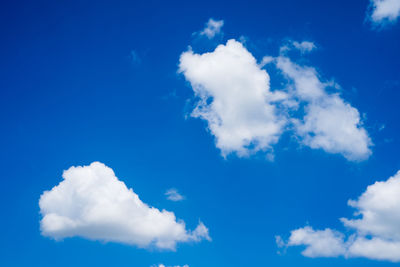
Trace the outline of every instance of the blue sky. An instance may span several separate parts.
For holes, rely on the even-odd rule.
[[[64,1],[10,1],[1,7],[0,119],[0,161],[2,172],[0,201],[3,214],[0,224],[2,230],[0,266],[184,266],[391,266],[400,260],[398,223],[400,219],[399,179],[400,161],[398,157],[400,124],[398,104],[400,84],[400,26],[397,0],[385,0],[394,7],[387,9],[382,1],[282,1],[167,1]],[[73,210],[68,218],[84,228],[44,224],[43,217],[77,207],[91,208],[105,200],[120,212],[113,222],[82,219]],[[155,206],[156,220],[180,229],[177,234],[167,227],[162,236],[174,244],[161,248],[159,234],[144,227],[154,223],[124,224],[132,218],[142,220],[129,200],[113,201],[116,195],[139,196],[144,205],[143,213]],[[79,199],[66,193],[61,174],[73,166],[82,166],[96,177]],[[388,244],[394,249],[380,260],[373,253],[361,249],[355,252],[352,239],[358,241],[379,239],[384,245],[370,244],[375,252]],[[96,194],[113,187],[116,177],[134,192],[120,187],[112,197]],[[71,172],[70,186],[75,194],[87,176]],[[122,231],[115,237],[115,228],[145,233],[152,242],[146,243],[135,234]],[[304,41],[313,43],[316,48],[302,52],[296,47]],[[307,96],[300,90],[317,88],[322,96]],[[204,31],[211,17],[216,23],[210,36]],[[43,198],[44,192],[56,186],[61,189]],[[238,66],[231,52],[245,57]],[[361,212],[361,223],[355,223],[354,211]],[[199,224],[205,226],[209,233],[194,231]],[[387,181],[368,191],[367,187],[377,181]],[[104,164],[94,171],[90,164],[97,161]],[[260,102],[257,93],[272,92]],[[297,229],[305,238],[296,239],[292,231]],[[371,221],[366,216],[369,210],[378,217]],[[219,100],[224,104],[218,109],[211,105]],[[167,216],[164,210],[175,213],[176,220]],[[200,103],[203,108],[200,113],[193,112]],[[104,174],[105,165],[115,172]],[[305,77],[320,81],[316,86]],[[323,144],[313,142],[322,135]],[[352,208],[348,204],[348,199],[356,200]],[[310,254],[301,252],[311,247]],[[342,121],[351,121],[341,128]],[[386,231],[374,230],[377,225]],[[297,73],[289,67],[297,66]],[[339,218],[348,218],[347,224]]]

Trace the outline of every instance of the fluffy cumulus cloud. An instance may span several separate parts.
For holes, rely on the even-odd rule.
[[[400,0],[371,0],[372,13],[370,14],[370,18],[374,23],[378,24],[382,24],[393,23],[397,21],[399,16],[400,16]]]
[[[354,233],[347,237],[342,233],[330,229],[320,230],[315,230],[309,226],[292,231],[286,246],[296,246],[300,245],[307,246],[302,255],[309,257],[334,257],[338,256],[351,257],[363,257],[378,260],[384,260],[396,262],[400,262],[400,170],[397,174],[385,181],[377,182],[369,186],[365,192],[356,200],[350,200],[349,205],[356,209],[355,218],[350,219],[344,218],[340,219],[349,230],[354,230]]]
[[[277,114],[276,109],[272,102],[277,100],[284,95],[271,92],[268,73],[259,67],[256,60],[252,55],[241,43],[234,40],[229,40],[226,45],[219,45],[214,52],[201,54],[197,54],[192,51],[184,52],[180,58],[179,70],[191,84],[195,94],[199,99],[196,107],[192,113],[192,117],[198,117],[207,121],[209,130],[216,138],[216,145],[222,152],[224,156],[235,151],[239,156],[248,155],[252,152],[270,149],[272,144],[277,142],[285,121]]]
[[[95,162],[87,166],[72,167],[63,172],[63,180],[56,186],[42,194],[39,201],[40,211],[42,218],[40,225],[42,235],[59,240],[69,237],[77,236],[93,240],[98,240],[106,242],[116,242],[145,247],[155,247],[161,249],[174,250],[178,242],[196,242],[206,239],[210,240],[207,227],[200,222],[196,229],[192,231],[187,230],[183,221],[177,220],[173,212],[157,209],[142,202],[137,194],[116,177],[112,169],[99,162]]]
[[[215,20],[211,18],[210,18],[206,24],[205,28],[199,34],[205,36],[210,39],[214,38],[217,34],[221,33],[221,29],[224,24],[224,21],[222,20]]]
[[[175,202],[184,200],[185,197],[179,193],[177,189],[173,188],[169,189],[165,192],[165,195],[167,199]]]
[[[283,131],[291,128],[295,128],[295,134],[303,144],[316,149],[322,149],[329,153],[341,154],[350,161],[358,161],[367,159],[371,153],[370,148],[372,144],[367,132],[363,127],[358,110],[345,101],[338,93],[329,93],[328,87],[336,86],[335,83],[321,81],[317,72],[314,68],[296,64],[281,50],[281,55],[277,57],[266,56],[258,65],[255,58],[241,43],[231,39],[224,45],[220,45],[212,52],[201,54],[197,54],[192,51],[183,52],[180,58],[179,70],[190,83],[196,96],[199,100],[191,115],[206,120],[210,131],[216,137],[216,145],[222,152],[223,156],[234,152],[240,156],[247,156],[258,151],[271,151]],[[269,74],[261,67],[271,63],[287,78],[289,87],[285,90],[271,90]],[[291,42],[300,49],[310,51],[316,46],[310,42]],[[287,114],[300,114],[291,111],[302,111],[300,116],[292,117]],[[305,110],[298,110],[301,106]]]
[[[336,85],[334,84],[321,81],[316,70],[311,67],[301,66],[294,63],[288,58],[284,56],[277,57],[277,66],[282,72],[292,83],[294,97],[305,104],[305,113],[304,118],[293,120],[298,135],[301,137],[304,144],[316,149],[322,149],[330,153],[338,153],[343,155],[349,160],[357,161],[367,159],[371,153],[370,146],[372,144],[367,132],[362,126],[359,111],[353,107],[342,99],[339,94],[329,94],[325,88]]]
[[[291,235],[287,244],[288,246],[305,245],[307,246],[305,250],[301,253],[305,256],[310,257],[330,257],[343,255],[345,253],[344,242],[344,234],[328,229],[316,231],[309,227],[304,227],[291,232]]]

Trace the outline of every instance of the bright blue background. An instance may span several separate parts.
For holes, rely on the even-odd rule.
[[[158,263],[169,265],[188,264],[192,267],[255,266],[390,266],[394,264],[363,259],[309,259],[300,255],[301,248],[292,248],[278,256],[274,236],[280,234],[287,238],[290,230],[304,226],[308,222],[316,228],[330,227],[343,230],[338,218],[351,216],[353,210],[347,206],[347,199],[358,197],[373,181],[386,179],[400,169],[399,149],[400,115],[398,102],[400,95],[400,23],[381,31],[373,31],[365,19],[368,0],[338,1],[281,0],[277,1],[141,1],[3,1],[0,10],[0,127],[1,211],[0,266],[147,266]],[[287,39],[315,41],[319,48],[303,62],[317,67],[325,78],[334,78],[343,88],[343,96],[362,113],[367,113],[365,124],[375,145],[370,160],[360,163],[347,162],[343,157],[301,147],[285,135],[275,148],[276,154],[275,162],[269,162],[260,154],[245,160],[232,156],[225,160],[220,156],[203,121],[184,117],[192,110],[186,99],[192,99],[191,89],[181,76],[176,73],[179,56],[191,43],[198,53],[205,49],[195,42],[192,32],[201,30],[210,17],[225,20],[223,41],[243,35],[248,38],[248,48],[259,60],[266,54],[277,55],[278,47]],[[117,176],[136,191],[143,201],[158,208],[174,211],[193,230],[200,218],[209,228],[213,241],[194,244],[179,244],[177,252],[150,251],[118,244],[94,242],[76,238],[56,242],[40,235],[38,199],[42,192],[58,184],[63,170],[75,165],[85,165],[98,160],[113,168]],[[168,202],[162,193],[174,186],[188,198],[184,202]],[[140,63],[131,62],[130,54],[133,49],[140,58]]]

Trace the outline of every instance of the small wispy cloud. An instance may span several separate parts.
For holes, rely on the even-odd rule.
[[[179,193],[177,189],[173,188],[169,189],[165,192],[165,195],[167,199],[175,202],[184,200],[185,198],[184,196]]]
[[[200,35],[203,35],[210,39],[214,38],[217,34],[221,33],[221,29],[224,24],[224,21],[222,20],[215,20],[211,18],[210,18],[206,24],[205,28],[200,33]]]
[[[138,54],[135,50],[131,50],[129,56],[129,58],[132,64],[135,66],[139,65],[141,63],[141,59]]]
[[[304,41],[300,42],[295,41],[291,43],[294,44],[292,45],[302,53],[306,53],[310,52],[316,48],[316,45],[312,42],[308,41]]]
[[[301,54],[304,54],[309,53],[317,48],[317,47],[314,42],[308,41],[303,41],[301,42],[289,40],[290,41],[280,47],[280,54],[285,54],[285,53],[294,49],[298,50]]]

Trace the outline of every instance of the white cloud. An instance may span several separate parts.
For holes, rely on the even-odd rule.
[[[368,186],[367,190],[356,201],[352,200],[348,201],[349,205],[357,210],[357,214],[361,215],[362,218],[349,220],[347,219],[342,219],[342,222],[348,227],[354,228],[363,235],[372,235],[387,239],[391,239],[400,240],[400,171],[396,175],[383,182],[377,182],[372,185]]]
[[[175,201],[180,201],[184,200],[184,196],[181,195],[177,190],[178,189],[172,188],[170,189],[168,189],[165,193],[166,196],[168,200],[174,201],[177,202]]]
[[[262,60],[259,65],[260,68],[264,67],[264,66],[274,62],[275,60],[275,58],[271,56],[264,56],[262,59]]]
[[[226,45],[219,45],[212,53],[196,54],[191,51],[183,52],[180,58],[179,70],[191,84],[195,94],[199,99],[196,108],[192,111],[192,116],[201,118],[207,121],[209,129],[216,139],[216,145],[225,157],[228,153],[236,153],[240,156],[246,156],[254,152],[271,149],[271,145],[277,142],[285,122],[283,118],[277,115],[276,109],[272,102],[285,97],[285,93],[274,93],[270,91],[269,74],[257,65],[256,60],[241,43],[234,40],[229,40]]]
[[[350,200],[349,205],[357,210],[355,213],[356,218],[350,219],[341,218],[340,219],[347,228],[355,230],[353,234],[347,237],[346,242],[344,234],[330,229],[321,230],[314,230],[309,226],[292,231],[287,246],[295,246],[302,245],[307,246],[302,255],[309,257],[333,257],[337,256],[352,257],[363,257],[378,260],[384,260],[396,262],[400,262],[400,171],[395,175],[384,182],[377,182],[372,185],[368,186],[367,190],[356,200]]]
[[[371,0],[372,12],[371,16],[370,14],[370,18],[374,23],[381,24],[392,23],[396,22],[398,18],[400,15],[400,0]]]
[[[307,41],[303,41],[301,42],[289,40],[288,42],[280,47],[279,51],[281,55],[287,54],[287,52],[292,50],[293,49],[299,50],[301,54],[305,54],[310,52],[316,49],[318,47],[313,43],[315,42]]]
[[[264,151],[273,159],[272,147],[277,143],[282,132],[292,127],[302,143],[314,149],[322,149],[329,153],[340,154],[350,161],[359,161],[367,159],[370,155],[372,143],[367,132],[364,128],[358,110],[342,99],[338,93],[329,93],[327,88],[339,86],[332,82],[322,82],[315,68],[298,65],[282,54],[278,57],[265,56],[259,64],[250,52],[240,43],[234,40],[229,40],[226,45],[220,45],[212,52],[201,54],[197,54],[190,50],[181,54],[179,70],[191,84],[193,91],[199,100],[191,115],[206,120],[210,131],[216,137],[216,145],[221,151],[224,157],[232,152],[240,156],[248,156],[257,151]],[[267,72],[261,68],[267,64],[274,64],[288,79],[289,85],[286,90],[270,90],[270,78]],[[297,114],[291,118],[289,114]]]
[[[302,253],[303,255],[309,257],[333,257],[342,255],[345,253],[344,242],[344,234],[328,229],[316,231],[309,226],[292,231],[287,246],[307,245],[306,249]]]
[[[72,167],[63,172],[63,180],[49,191],[45,191],[41,196],[39,201],[40,211],[43,217],[40,223],[42,235],[59,240],[69,237],[77,236],[93,240],[124,243],[141,247],[154,247],[164,249],[174,250],[178,242],[195,242],[205,239],[210,240],[207,229],[201,221],[194,231],[187,231],[183,220],[176,220],[174,213],[165,210],[161,211],[142,202],[137,194],[116,177],[112,169],[99,162],[95,162],[87,166]]]
[[[181,266],[182,265],[167,266],[163,264],[159,264],[157,265],[153,265],[150,267],[188,267],[190,266],[186,264]]]
[[[282,72],[293,84],[293,95],[305,104],[305,114],[303,120],[294,119],[293,121],[298,134],[304,144],[315,149],[322,149],[329,153],[336,153],[341,154],[349,160],[356,161],[363,160],[369,157],[371,153],[370,147],[372,144],[367,132],[362,126],[359,112],[337,94],[327,92],[326,88],[335,86],[335,84],[320,81],[317,71],[313,68],[298,65],[294,63],[288,58],[284,56],[277,57],[277,66]]]
[[[308,41],[304,41],[300,42],[295,41],[291,43],[294,44],[292,45],[302,53],[305,53],[310,52],[316,48],[316,45],[312,42]]]
[[[200,35],[204,35],[208,37],[207,38],[211,39],[221,32],[221,29],[224,24],[224,21],[222,20],[215,20],[211,18],[210,18],[206,24],[206,27],[200,33]]]
[[[362,237],[358,237],[351,243],[348,248],[348,257],[362,257],[377,260],[382,260],[396,262],[400,262],[400,240],[395,240],[397,241],[391,240],[383,239],[375,237],[370,238]]]
[[[323,83],[319,80],[318,75],[315,69],[311,67],[302,66],[298,65],[293,62],[287,57],[283,56],[279,56],[276,61],[277,68],[281,70],[294,84],[295,94],[302,100],[307,101],[316,100],[324,96],[325,96],[325,88],[329,85]]]

